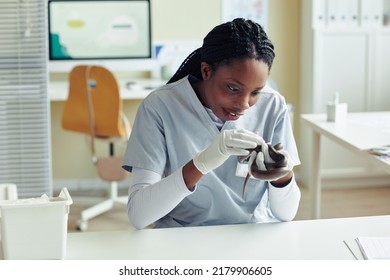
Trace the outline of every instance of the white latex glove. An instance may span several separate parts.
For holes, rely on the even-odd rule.
[[[226,130],[221,133],[212,143],[209,147],[195,155],[193,161],[197,169],[203,174],[205,174],[218,167],[226,161],[230,155],[243,156],[250,154],[248,150],[254,148],[261,143],[262,139],[260,136],[250,131],[243,129],[235,129],[233,130]]]
[[[285,160],[282,166],[275,166],[275,161],[271,157],[268,145],[262,145],[262,151],[257,153],[254,151],[252,152],[248,162],[248,166],[249,172],[253,177],[263,180],[268,181],[275,181],[287,175],[293,168],[293,164],[291,160],[287,151],[283,150],[277,150],[277,153],[284,155]],[[258,170],[252,170],[252,164],[255,163]]]

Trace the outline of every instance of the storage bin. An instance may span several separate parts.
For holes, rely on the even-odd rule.
[[[15,184],[9,183],[5,183],[7,184],[0,184],[0,200],[14,200],[18,198],[17,190],[17,186]],[[0,212],[0,241],[1,239],[1,210]]]
[[[0,200],[13,200],[18,198],[17,190],[17,186],[16,185],[11,183],[6,183],[8,184],[0,184]]]
[[[1,236],[4,259],[64,259],[66,252],[66,245],[68,217],[70,206],[73,202],[67,189],[63,188],[58,197],[49,198],[45,195],[37,198],[0,201],[1,223]]]

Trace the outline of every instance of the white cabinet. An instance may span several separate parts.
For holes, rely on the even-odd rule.
[[[376,43],[374,51],[375,57],[375,68],[373,69],[375,74],[373,77],[374,91],[371,109],[376,110],[390,110],[390,26],[386,29],[379,29],[377,32],[377,36]]]
[[[325,113],[327,103],[332,100],[333,96],[336,91],[340,93],[340,101],[348,103],[349,112],[390,110],[390,0],[302,0],[301,5],[301,108],[301,113]],[[324,186],[388,185],[389,177],[380,170],[371,170],[361,159],[327,140],[323,139],[321,162]],[[307,186],[312,163],[308,162],[311,145],[311,135],[305,127],[301,125],[301,131],[299,147],[302,164],[299,170],[299,179]]]

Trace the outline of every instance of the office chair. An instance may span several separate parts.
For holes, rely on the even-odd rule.
[[[81,218],[77,223],[77,229],[82,231],[86,230],[89,220],[113,208],[114,203],[127,204],[127,196],[118,197],[118,182],[124,180],[129,173],[122,169],[123,157],[114,155],[114,141],[127,141],[131,130],[129,123],[122,111],[122,101],[120,97],[118,84],[113,74],[107,69],[101,66],[89,65],[79,65],[72,69],[69,76],[69,94],[65,104],[64,111],[62,117],[62,127],[67,130],[86,134],[90,141],[90,146],[92,157],[92,162],[96,167],[98,175],[102,180],[109,182],[110,186],[107,199],[81,212]],[[108,142],[109,148],[109,156],[103,157],[97,157],[95,147],[95,139],[102,139]]]

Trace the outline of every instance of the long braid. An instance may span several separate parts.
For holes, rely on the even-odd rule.
[[[167,83],[171,83],[180,79],[190,74],[191,74],[199,78],[201,77],[200,68],[200,63],[201,55],[200,48],[198,48],[189,55],[182,63],[176,72]]]
[[[228,65],[234,59],[243,59],[247,58],[260,60],[265,62],[268,66],[270,71],[275,56],[274,47],[261,25],[250,20],[246,20],[241,18],[237,18],[232,21],[224,23],[213,28],[204,38],[202,47],[191,53],[183,62],[177,71],[167,83],[172,83],[190,74],[201,79],[200,66],[201,62],[205,62],[209,64],[214,71],[221,65]]]

